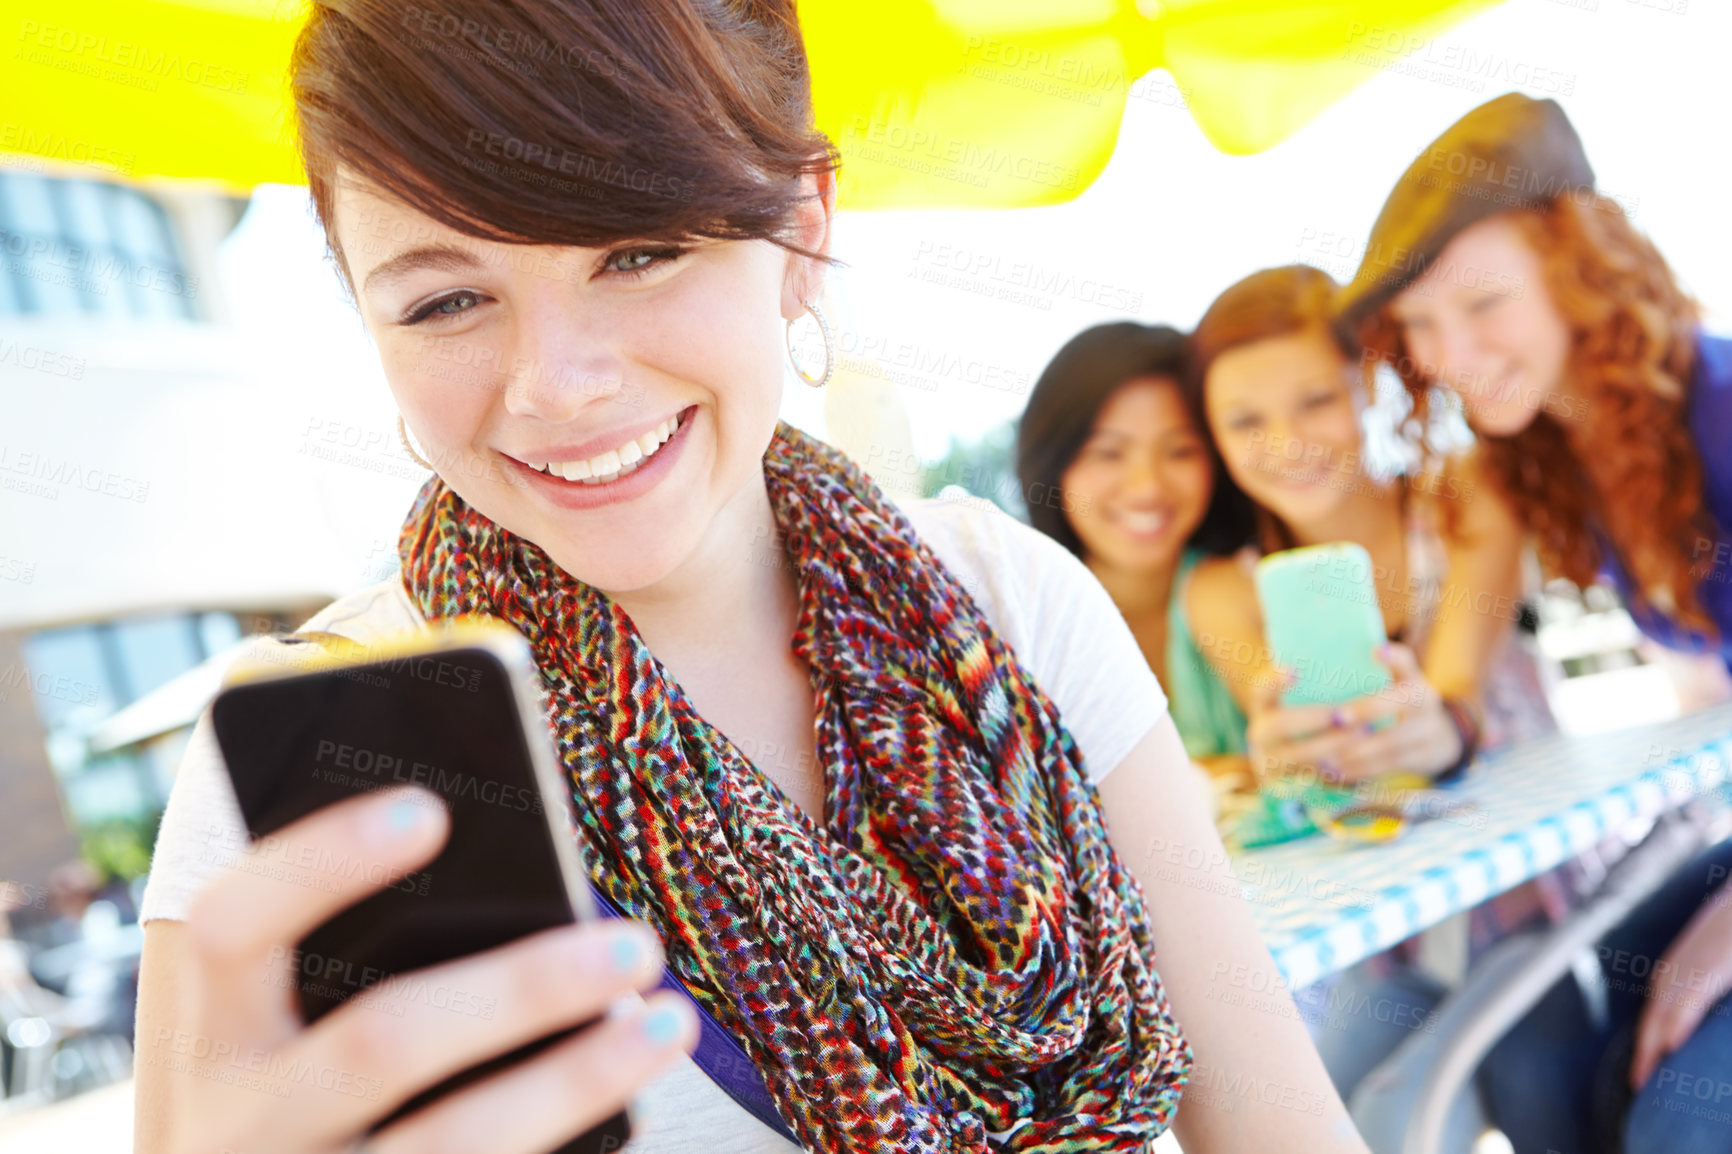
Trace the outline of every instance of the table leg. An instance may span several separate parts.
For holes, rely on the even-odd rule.
[[[1579,954],[1614,927],[1706,844],[1699,827],[1689,821],[1660,821],[1651,835],[1611,870],[1603,887],[1568,919],[1546,929],[1525,931],[1496,944],[1481,958],[1461,988],[1450,995],[1431,1018],[1432,1030],[1409,1037],[1390,1058],[1365,1078],[1350,1104],[1355,1122],[1375,1154],[1437,1154],[1450,1109],[1488,1051],[1571,968]]]

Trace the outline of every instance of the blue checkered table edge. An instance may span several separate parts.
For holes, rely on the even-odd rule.
[[[1606,836],[1720,789],[1732,764],[1732,704],[1668,721],[1600,735],[1543,738],[1482,756],[1450,793],[1453,798],[1476,804],[1469,812],[1420,821],[1395,842],[1378,845],[1346,843],[1322,835],[1234,855],[1233,865],[1262,935],[1291,988],[1305,986],[1544,873],[1600,843]]]

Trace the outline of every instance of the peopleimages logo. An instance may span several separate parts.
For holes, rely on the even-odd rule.
[[[642,168],[635,168],[557,146],[471,128],[465,145],[471,150],[528,167],[536,167],[566,175],[574,175],[591,182],[672,199],[690,199],[693,191],[689,184],[676,177]]]
[[[0,151],[31,154],[45,159],[130,173],[136,163],[136,154],[26,126],[6,122],[0,124]]]
[[[352,776],[420,785],[449,798],[472,798],[485,804],[539,814],[542,810],[540,795],[533,789],[443,768],[424,762],[322,738],[317,744],[314,761],[325,767],[326,777],[340,777],[347,781]]]
[[[33,276],[33,266],[47,266],[64,272],[68,278],[80,278],[90,291],[105,294],[110,283],[121,282],[170,295],[196,299],[198,291],[198,278],[165,267],[129,260],[108,251],[68,243],[56,237],[0,230],[0,253],[11,259],[5,262],[9,271]]]
[[[1004,176],[1046,186],[1074,190],[1079,186],[1080,174],[1077,168],[995,146],[984,146],[975,141],[873,119],[860,114],[851,119],[846,134],[867,146],[876,146],[877,152],[862,151],[861,155],[885,163],[898,164],[890,155],[901,152],[908,164],[899,166],[928,171],[940,176],[946,168],[958,179],[981,188],[991,176]]]
[[[64,485],[90,492],[142,503],[148,498],[149,482],[101,469],[84,466],[67,458],[56,458],[43,452],[21,451],[0,443],[0,474],[13,474],[0,479],[6,482],[26,483],[20,479],[27,478],[40,483],[34,487],[45,491],[40,494],[57,500],[58,492],[51,486]]]
[[[76,380],[82,380],[86,367],[86,362],[84,358],[0,338],[0,366],[10,365]]]
[[[24,43],[17,56],[42,65],[81,73],[151,91],[158,89],[160,80],[167,79],[238,94],[247,93],[248,73],[175,52],[66,27],[25,20],[20,25],[19,40]]]

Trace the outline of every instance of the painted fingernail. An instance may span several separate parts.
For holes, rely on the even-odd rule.
[[[388,811],[387,820],[389,827],[393,832],[402,833],[412,829],[420,820],[422,813],[422,807],[412,800],[405,798],[394,802]]]
[[[624,974],[636,971],[642,964],[648,953],[648,949],[641,933],[634,931],[626,931],[615,936],[609,947],[609,961],[615,973]]]
[[[1339,729],[1348,726],[1348,720],[1344,712],[1339,709],[1332,709],[1330,715],[1332,727]]]
[[[685,1024],[685,1015],[676,1004],[663,1004],[646,1015],[641,1024],[643,1035],[652,1044],[658,1047],[670,1045],[682,1034]]]
[[[427,801],[416,793],[406,792],[393,799],[380,816],[376,818],[377,826],[387,838],[396,839],[404,837],[423,827],[429,818],[429,807]]]

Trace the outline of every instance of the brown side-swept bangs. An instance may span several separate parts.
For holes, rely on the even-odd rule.
[[[837,168],[837,150],[813,125],[806,55],[791,0],[425,0],[316,0],[293,54],[291,78],[303,159],[316,211],[346,277],[346,262],[332,230],[335,181],[340,167],[453,229],[489,241],[598,247],[633,239],[767,239],[804,252],[779,237],[800,197],[800,177]]]

